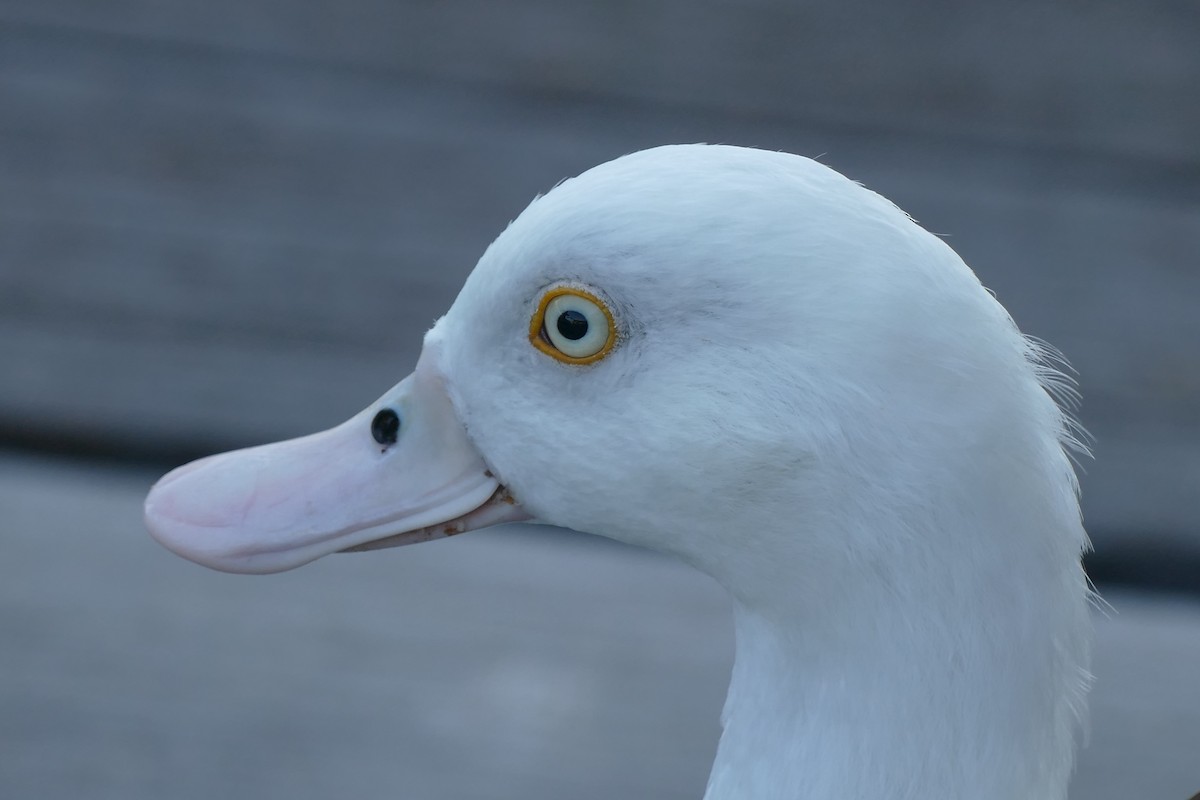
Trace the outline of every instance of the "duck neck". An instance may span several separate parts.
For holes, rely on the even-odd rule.
[[[954,562],[954,554],[925,558],[925,569],[908,560],[903,571],[882,566],[857,572],[858,579],[813,580],[804,587],[778,596],[735,597],[736,660],[722,721],[724,729],[705,800],[847,800],[861,798],[971,798],[975,800],[1063,800],[1073,761],[1074,733],[1083,704],[1087,651],[1087,592],[1077,554],[1048,559],[1045,548],[1033,548],[1025,563],[962,554],[952,573],[937,565]]]

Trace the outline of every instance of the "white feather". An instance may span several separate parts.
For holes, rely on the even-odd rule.
[[[737,655],[707,800],[798,798],[1057,800],[1064,799],[1088,677],[1088,587],[1079,560],[1086,543],[1068,449],[1081,450],[1083,433],[1056,403],[1076,398],[1053,350],[1024,336],[954,251],[886,200],[808,158],[729,147],[696,145],[654,148],[598,167],[538,198],[488,249],[454,305],[429,335],[459,415],[486,461],[526,508],[541,520],[672,553],[715,577],[735,598]],[[528,346],[527,323],[542,289],[560,280],[585,284],[611,304],[622,339],[607,359],[586,367],[563,365]]]

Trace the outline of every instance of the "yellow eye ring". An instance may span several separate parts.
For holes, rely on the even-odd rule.
[[[530,321],[529,340],[536,349],[566,364],[591,364],[607,356],[616,344],[617,332],[613,316],[605,302],[593,293],[574,286],[560,286],[544,292]]]

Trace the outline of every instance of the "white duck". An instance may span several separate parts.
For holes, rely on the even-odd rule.
[[[885,199],[808,158],[741,148],[699,145],[658,147],[596,167],[539,198],[488,248],[448,313],[428,333],[415,372],[355,418],[323,434],[200,460],[163,477],[146,500],[146,524],[167,548],[209,567],[241,573],[292,569],[330,552],[407,543],[528,517],[671,553],[713,576],[734,598],[737,649],[720,742],[705,799],[1061,800],[1065,796],[1088,677],[1089,591],[1079,558],[1086,545],[1067,448],[1077,445],[1072,422],[1051,397],[1069,386],[954,252]]]

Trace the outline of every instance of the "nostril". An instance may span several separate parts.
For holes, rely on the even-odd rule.
[[[390,445],[396,443],[401,423],[399,416],[395,411],[389,408],[385,408],[378,412],[373,419],[371,425],[372,436],[381,445]]]

